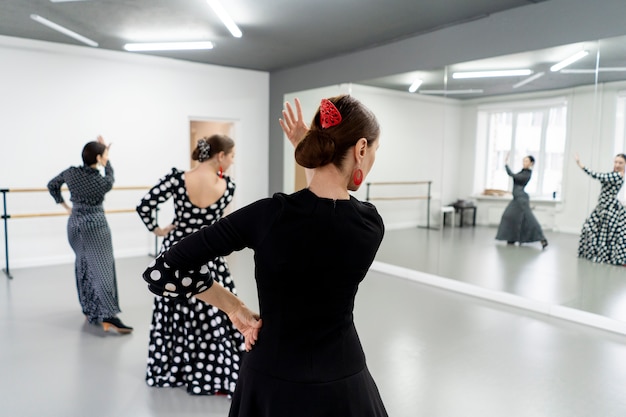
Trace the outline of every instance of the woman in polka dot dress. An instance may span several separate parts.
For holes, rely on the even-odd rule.
[[[83,312],[89,323],[102,326],[105,331],[111,330],[121,334],[131,333],[133,329],[123,323],[116,315],[120,312],[115,267],[110,229],[104,213],[103,202],[105,194],[111,190],[114,182],[114,171],[108,159],[108,147],[100,135],[97,141],[88,142],[82,150],[83,167],[69,167],[51,180],[47,186],[56,203],[62,205],[70,214],[67,227],[68,240],[76,256],[75,263],[75,274],[79,300]],[[71,208],[64,200],[61,191],[62,184],[66,184],[70,192]],[[98,166],[104,166],[104,177],[99,173]]]
[[[596,262],[600,262],[618,265],[626,265],[626,210],[616,197],[624,182],[624,175],[626,163],[626,155],[620,153],[615,157],[613,171],[608,173],[598,173],[590,170],[581,163],[578,155],[576,153],[575,158],[577,165],[593,178],[599,180],[602,186],[598,204],[583,224],[578,251],[578,256]]]
[[[185,386],[189,394],[212,395],[219,394],[232,395],[237,381],[243,349],[243,338],[223,312],[194,298],[181,301],[155,296],[150,336],[146,379],[148,386],[171,387]],[[161,252],[165,251],[192,233],[215,222],[222,217],[224,210],[233,198],[235,186],[230,177],[222,175],[234,161],[234,141],[225,135],[214,135],[198,141],[198,145],[192,154],[192,159],[199,161],[196,167],[185,173],[174,168],[153,187],[137,206],[137,211],[147,228],[158,236],[164,236]],[[215,280],[236,295],[236,290],[226,262],[221,256],[207,263]],[[162,228],[157,225],[155,214],[157,206],[173,197],[175,218],[172,224]]]

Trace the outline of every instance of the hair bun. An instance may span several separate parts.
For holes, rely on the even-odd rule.
[[[303,140],[297,145],[295,152],[295,158],[298,164],[306,168],[315,168],[323,166],[333,161],[335,154],[336,146],[333,138],[325,132],[316,129],[312,129],[307,134]]]

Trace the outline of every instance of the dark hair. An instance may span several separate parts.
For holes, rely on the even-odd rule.
[[[626,154],[622,153],[618,153],[616,156],[616,157],[620,157],[626,161]]]
[[[223,151],[226,155],[231,152],[235,145],[234,141],[229,136],[221,134],[214,134],[208,137],[201,138],[210,145],[210,157],[206,159],[208,159],[218,154]],[[200,153],[201,151],[197,144],[191,155],[192,160],[199,160]]]
[[[535,163],[535,158],[531,155],[527,155],[527,157],[530,161],[532,165],[533,164]]]
[[[329,99],[335,106],[341,115],[342,120],[339,124],[323,129],[320,124],[320,112],[318,108],[310,128],[303,140],[297,146],[295,152],[295,160],[302,166],[306,168],[316,168],[332,163],[341,169],[347,150],[355,145],[360,138],[366,138],[369,146],[379,138],[380,128],[376,118],[372,112],[359,101],[349,95],[340,95]]]
[[[90,166],[97,163],[97,156],[102,155],[105,151],[107,147],[103,144],[95,141],[91,141],[86,144],[83,149],[82,154],[82,159],[85,166]]]

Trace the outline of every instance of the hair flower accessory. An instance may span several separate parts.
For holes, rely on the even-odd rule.
[[[199,149],[198,162],[202,162],[210,158],[210,150],[211,146],[205,138],[203,138],[198,140],[197,145]]]
[[[340,124],[342,120],[342,116],[334,104],[330,100],[326,99],[322,99],[320,107],[320,123],[322,128],[328,128]]]

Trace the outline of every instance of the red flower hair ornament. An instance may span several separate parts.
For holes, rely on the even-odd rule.
[[[321,127],[325,129],[340,124],[342,120],[342,116],[334,104],[330,100],[326,99],[322,99],[320,106],[320,121]]]

